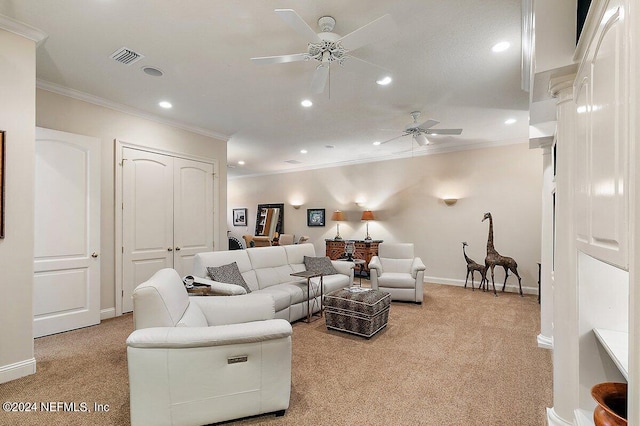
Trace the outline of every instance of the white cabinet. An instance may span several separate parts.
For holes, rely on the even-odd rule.
[[[601,10],[596,31],[592,34],[586,33],[581,43],[588,41],[575,82],[574,97],[576,104],[576,153],[575,162],[576,191],[575,195],[576,211],[575,225],[578,249],[599,259],[624,269],[628,269],[628,237],[629,231],[628,208],[628,193],[629,87],[628,48],[625,37],[624,1],[609,1]]]
[[[593,424],[591,419],[595,402],[590,395],[591,386],[604,381],[627,381],[629,385],[629,424],[640,425],[640,348],[638,344],[640,293],[638,275],[640,271],[639,227],[640,185],[637,119],[640,92],[638,88],[638,71],[632,67],[640,58],[640,45],[636,43],[640,17],[630,0],[592,0],[586,23],[577,46],[575,58],[580,64],[574,79],[572,95],[562,91],[562,78],[558,75],[558,164],[557,193],[558,237],[555,261],[554,312],[554,406],[548,418],[550,424]]]

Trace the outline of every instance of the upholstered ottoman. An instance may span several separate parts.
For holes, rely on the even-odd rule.
[[[334,291],[326,295],[324,300],[326,325],[328,329],[334,329],[351,333],[369,338],[375,334],[387,325],[391,299],[389,293],[383,291],[367,289],[358,287],[352,287]]]

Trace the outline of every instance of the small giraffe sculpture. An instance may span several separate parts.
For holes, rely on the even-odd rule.
[[[497,296],[494,278],[494,270],[495,266],[502,266],[505,271],[505,278],[502,291],[504,292],[509,270],[510,270],[517,276],[519,283],[519,290],[520,296],[523,296],[521,284],[521,278],[517,271],[517,263],[513,258],[500,255],[494,248],[493,239],[493,222],[491,213],[488,212],[484,214],[483,222],[487,219],[489,219],[489,231],[487,245],[487,252],[485,260],[485,266],[487,270],[491,268],[491,273],[494,295]]]
[[[467,265],[467,272],[464,289],[465,287],[466,289],[469,275],[471,275],[472,281],[472,291],[474,291],[474,272],[477,271],[481,274],[481,281],[479,285],[479,290],[483,284],[487,280],[486,275],[486,265],[481,265],[476,262],[467,256],[465,247],[469,245],[465,242],[462,242],[463,248],[463,252]]]

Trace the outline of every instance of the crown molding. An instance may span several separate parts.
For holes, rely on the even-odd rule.
[[[26,38],[35,42],[37,47],[48,38],[48,34],[36,28],[18,21],[5,15],[0,15],[0,29],[8,31]]]
[[[521,138],[523,139],[513,139],[494,141],[481,141],[483,142],[468,141],[456,144],[429,145],[427,149],[417,149],[395,154],[386,155],[381,157],[373,157],[335,162],[324,164],[299,167],[292,169],[258,173],[250,173],[245,175],[233,176],[227,172],[227,181],[247,178],[251,178],[281,174],[291,173],[361,164],[367,164],[385,161],[422,156],[448,153],[462,151],[506,146],[520,144],[529,144],[529,139]]]
[[[142,111],[138,109],[108,100],[73,89],[43,80],[37,78],[36,83],[37,88],[59,94],[68,97],[111,109],[124,113],[160,123],[205,136],[221,140],[227,142],[230,137],[226,135],[196,126],[192,126],[178,121],[172,120]]]

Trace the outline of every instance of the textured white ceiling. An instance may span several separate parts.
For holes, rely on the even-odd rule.
[[[0,13],[44,31],[50,37],[37,49],[37,77],[42,81],[68,88],[228,138],[228,164],[243,160],[247,163],[229,170],[230,177],[283,171],[441,151],[526,141],[528,137],[528,94],[520,89],[520,44],[521,2],[516,0],[398,0],[306,0],[302,1],[246,0],[6,0],[0,3]],[[383,41],[355,50],[354,55],[391,70],[394,82],[386,87],[375,85],[376,69],[332,69],[328,87],[322,95],[311,95],[309,87],[315,63],[305,62],[255,66],[249,58],[305,52],[307,41],[296,33],[274,13],[275,8],[292,8],[315,30],[318,17],[329,14],[337,20],[334,32],[344,35],[387,13],[395,20],[398,29]],[[409,136],[376,148],[371,142],[400,136],[405,125],[411,122],[410,111],[422,110],[421,121],[431,118],[441,122],[436,128],[464,128],[461,136],[433,136],[430,148],[418,148]],[[146,56],[129,67],[113,61],[109,56],[123,45]],[[511,42],[511,49],[501,54],[491,53],[492,44],[504,40]],[[154,66],[165,72],[164,77],[150,77],[141,71],[142,66]],[[314,106],[306,110],[299,105],[303,97],[313,99]],[[166,98],[175,107],[164,111],[156,104]],[[519,121],[507,127],[503,122],[511,116]],[[285,160],[298,160],[301,164],[293,165]]]

